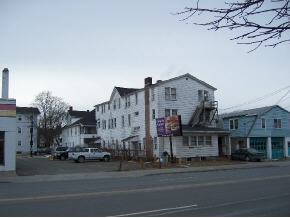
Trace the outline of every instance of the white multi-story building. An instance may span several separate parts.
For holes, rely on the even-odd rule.
[[[16,139],[17,143],[16,150],[19,153],[30,153],[30,151],[36,151],[38,146],[37,144],[38,140],[37,139],[38,135],[37,128],[38,116],[40,113],[38,109],[39,108],[29,107],[16,107],[16,124],[17,128],[16,132],[17,136]]]
[[[14,174],[16,169],[16,111],[16,99],[10,99],[8,94],[9,92],[9,69],[5,68],[2,74],[2,96],[0,99],[0,175],[5,173],[10,173]]]
[[[95,105],[96,116],[98,135],[101,139],[102,147],[120,149],[124,148],[134,150],[142,150],[152,154],[157,157],[162,155],[166,150],[170,155],[169,137],[157,137],[156,119],[174,115],[181,115],[183,130],[183,136],[175,137],[172,138],[174,156],[178,158],[185,157],[194,157],[217,156],[219,155],[218,137],[226,134],[224,130],[216,128],[210,121],[213,121],[217,107],[214,95],[216,88],[204,82],[189,74],[185,74],[165,81],[158,81],[153,85],[151,77],[146,78],[144,88],[128,88],[114,87],[109,101]],[[201,122],[201,118],[205,118],[209,122]]]
[[[95,114],[95,110],[89,111],[75,111],[71,106],[67,113],[66,121],[66,125],[62,128],[62,136],[61,134],[62,142],[62,146],[72,147],[77,146],[86,146],[96,144],[96,140],[98,139],[97,135],[96,126]]]

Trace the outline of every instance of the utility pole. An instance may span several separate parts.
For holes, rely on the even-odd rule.
[[[30,155],[32,158],[33,154],[33,117],[32,115],[31,120],[30,135],[31,136],[30,139]]]
[[[170,144],[170,151],[171,155],[170,153],[171,159],[171,163],[175,162],[174,161],[173,154],[173,148],[172,141],[172,137],[170,134],[169,138]]]

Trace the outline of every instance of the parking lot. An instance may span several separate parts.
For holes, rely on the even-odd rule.
[[[26,156],[18,156],[16,164],[16,172],[18,176],[46,175],[68,174],[79,173],[107,172],[117,171],[119,169],[120,161],[101,162],[103,161],[88,161],[84,163],[76,163],[71,160],[60,161],[62,160],[52,160],[47,156],[36,156],[32,157]],[[141,168],[139,163],[133,162],[123,162],[122,166],[122,170],[135,170]]]

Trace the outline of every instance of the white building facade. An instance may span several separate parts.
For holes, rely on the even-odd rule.
[[[158,81],[152,85],[152,78],[145,78],[145,88],[138,89],[115,87],[109,100],[95,106],[98,135],[101,139],[101,143],[103,147],[117,149],[147,150],[146,147],[151,146],[153,156],[160,157],[164,151],[170,152],[169,137],[157,137],[156,119],[174,115],[181,115],[182,123],[185,127],[190,125],[194,113],[199,105],[205,100],[212,103],[215,99],[214,94],[215,88],[189,74],[185,74],[165,81]],[[194,129],[187,128],[183,136],[177,137],[173,137],[173,153],[176,158],[187,157],[210,156],[218,156],[218,134],[223,130],[212,127],[194,132]],[[150,140],[146,135],[146,124],[148,133]],[[195,135],[196,143],[193,142]]]
[[[96,129],[95,110],[91,111],[74,111],[72,107],[69,108],[71,109],[67,112],[67,116],[66,120],[67,124],[62,128],[62,132],[61,136],[62,142],[62,146],[70,147],[81,146],[88,146],[96,143],[96,141],[98,138]]]
[[[16,107],[16,122],[17,130],[16,128],[17,133],[16,142],[17,142],[16,151],[18,153],[24,153],[22,154],[33,152],[37,150],[38,144],[37,146],[38,128],[37,130],[38,117],[40,113],[38,109],[39,108],[27,107]]]
[[[0,98],[0,173],[15,173],[16,167],[16,111],[16,99],[9,99],[8,95],[9,87],[9,72],[7,68],[4,68],[2,76],[2,98]]]

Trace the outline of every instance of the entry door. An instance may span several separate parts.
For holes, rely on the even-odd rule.
[[[284,158],[284,138],[282,137],[272,137],[272,159],[280,159]]]
[[[288,142],[288,156],[290,156],[290,142]]]

